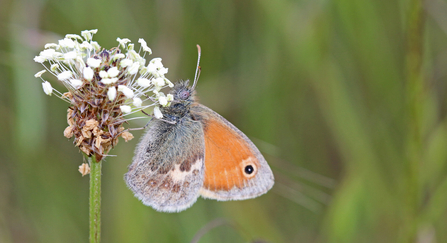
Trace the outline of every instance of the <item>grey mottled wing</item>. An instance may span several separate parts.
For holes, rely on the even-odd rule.
[[[144,204],[152,207],[158,211],[169,212],[178,212],[190,207],[196,200],[199,195],[199,189],[203,186],[204,168],[204,156],[205,151],[202,125],[188,117],[184,117],[175,124],[170,124],[157,119],[152,120],[147,131],[142,138],[136,149],[132,164],[128,167],[129,171],[125,175],[125,180],[128,186],[134,193],[137,198],[141,200]]]

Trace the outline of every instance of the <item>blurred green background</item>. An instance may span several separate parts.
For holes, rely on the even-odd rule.
[[[221,202],[200,199],[192,208],[177,214],[159,213],[139,202],[126,187],[123,178],[141,132],[133,132],[137,138],[127,143],[121,142],[103,165],[102,242],[188,242],[203,234],[200,242],[412,242],[447,242],[447,101],[446,97],[447,83],[447,4],[445,0],[365,0],[289,0],[195,1],[161,0],[108,1],[2,0],[0,4],[0,190],[0,242],[86,242],[88,238],[88,177],[82,177],[77,170],[84,158],[64,136],[67,105],[55,97],[48,97],[42,92],[41,81],[32,76],[43,67],[32,61],[46,43],[56,41],[68,33],[79,34],[82,30],[99,29],[94,39],[107,48],[117,46],[116,37],[129,38],[135,43],[143,37],[154,52],[152,57],[162,57],[171,81],[194,77],[198,43],[202,48],[202,72],[197,89],[201,102],[221,114],[247,134],[261,150],[274,171],[276,183],[272,191],[257,199],[237,202]],[[146,121],[130,122],[129,127],[141,127]],[[54,79],[49,79],[56,88],[63,90]]]

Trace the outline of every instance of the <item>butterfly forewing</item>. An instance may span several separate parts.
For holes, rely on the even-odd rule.
[[[238,129],[218,114],[210,109],[200,104],[191,107],[191,112],[192,116],[202,123],[205,143],[205,172],[204,183],[200,193],[203,197],[221,200],[241,200],[256,197],[267,192],[274,185],[273,173],[264,158],[254,144]]]

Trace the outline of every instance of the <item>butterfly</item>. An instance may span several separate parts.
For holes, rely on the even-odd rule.
[[[200,48],[198,45],[199,57],[193,86],[189,87],[189,81],[181,81],[174,86],[171,92],[174,99],[169,107],[159,107],[163,115],[162,119],[153,119],[148,123],[148,128],[136,148],[134,158],[125,175],[125,181],[137,198],[141,200],[144,204],[162,212],[180,212],[192,206],[199,196],[220,201],[248,199],[258,197],[271,189],[274,183],[274,176],[268,164],[258,149],[246,135],[220,115],[209,108],[197,102],[195,95],[195,87],[197,83],[200,57]]]

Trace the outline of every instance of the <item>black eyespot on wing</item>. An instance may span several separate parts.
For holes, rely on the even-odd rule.
[[[254,169],[252,165],[248,165],[244,168],[244,172],[249,175],[253,173],[254,171]]]

